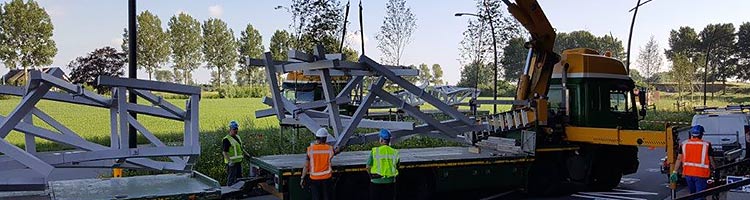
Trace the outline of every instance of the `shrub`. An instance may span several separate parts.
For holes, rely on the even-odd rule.
[[[220,98],[258,98],[270,95],[270,93],[268,88],[264,86],[224,86],[216,90]]]

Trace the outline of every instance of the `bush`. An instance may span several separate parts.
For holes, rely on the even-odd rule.
[[[216,90],[220,98],[258,98],[270,95],[269,88],[263,86],[224,86]]]

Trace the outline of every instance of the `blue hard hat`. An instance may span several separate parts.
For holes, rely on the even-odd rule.
[[[239,127],[238,123],[236,121],[232,120],[229,124],[229,128],[233,130],[237,130]]]
[[[705,131],[704,127],[700,125],[695,125],[689,131],[691,136],[698,136],[702,135]]]
[[[379,137],[382,139],[389,139],[391,138],[391,134],[389,130],[385,129],[380,129]]]

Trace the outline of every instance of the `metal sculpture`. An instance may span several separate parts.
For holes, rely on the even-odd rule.
[[[0,153],[4,154],[0,158],[0,189],[26,188],[45,185],[51,172],[57,168],[110,168],[114,167],[174,171],[185,171],[190,170],[200,154],[199,131],[199,110],[200,88],[196,87],[170,83],[102,76],[98,78],[98,85],[113,87],[112,97],[103,96],[86,90],[80,85],[72,84],[62,79],[63,72],[57,68],[44,73],[37,71],[30,71],[30,79],[26,87],[0,86],[0,95],[22,96],[20,103],[6,116],[0,116]],[[43,99],[74,104],[108,109],[110,113],[110,146],[105,146],[87,140],[35,106]],[[127,113],[134,112],[140,114],[184,122],[183,142],[181,146],[166,145],[138,121]],[[66,146],[72,147],[76,150],[62,152],[36,152],[36,137]],[[184,110],[155,95],[151,91],[179,94],[189,96]],[[129,136],[128,131],[130,126],[135,127],[151,144],[135,148],[129,148]],[[25,150],[19,148],[5,140],[12,129],[25,134]],[[128,96],[137,96],[149,102],[154,106],[127,103]],[[33,115],[54,129],[50,130],[35,125],[32,121]]]
[[[273,61],[270,52],[265,53],[264,60],[248,60],[251,65],[256,65],[264,64],[272,96],[264,98],[263,102],[273,108],[256,111],[256,118],[276,116],[280,123],[284,125],[301,125],[313,132],[322,127],[327,127],[333,130],[328,142],[334,143],[336,148],[342,148],[351,143],[359,143],[377,140],[377,133],[354,135],[355,128],[383,128],[390,129],[396,138],[417,134],[422,134],[434,137],[457,139],[459,135],[469,132],[488,130],[487,124],[479,123],[460,112],[455,108],[421,88],[404,79],[403,76],[417,76],[419,71],[406,67],[382,65],[364,55],[360,57],[359,62],[351,62],[343,60],[341,54],[325,54],[322,46],[317,46],[312,55],[294,50],[290,50],[288,55],[289,61],[283,62]],[[295,103],[285,98],[281,93],[277,74],[287,73],[301,70],[305,76],[320,76],[321,84],[323,88],[324,100],[302,103]],[[377,99],[381,100],[395,106],[423,123],[418,125],[411,122],[382,121],[363,119],[364,115]],[[453,119],[440,122],[408,102],[382,89],[386,82],[389,81],[446,114]],[[339,106],[350,103],[352,89],[361,83],[365,76],[376,77],[375,81],[367,88],[367,94],[357,106],[356,110],[352,116],[342,115],[339,111]],[[331,76],[352,76],[346,86],[337,93],[332,89]],[[324,111],[315,110],[324,107]]]

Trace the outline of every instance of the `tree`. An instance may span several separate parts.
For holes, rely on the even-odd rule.
[[[166,82],[175,82],[175,76],[172,71],[166,70],[156,70],[154,73],[155,78],[157,81]]]
[[[265,76],[257,76],[263,73],[259,67],[254,67],[247,65],[247,62],[245,62],[245,58],[260,59],[262,54],[264,50],[262,43],[262,37],[258,31],[254,29],[252,25],[248,24],[245,30],[241,32],[241,36],[239,40],[239,46],[238,51],[240,56],[239,57],[238,62],[240,69],[235,75],[237,79],[238,84],[243,85],[247,85],[253,83],[264,83]]]
[[[631,69],[629,72],[629,74],[631,78],[635,83],[635,84],[637,87],[641,87],[648,86],[645,82],[646,80],[637,69]]]
[[[736,60],[734,56],[736,39],[734,26],[730,23],[725,24],[709,24],[701,31],[700,36],[701,41],[700,45],[702,49],[706,51],[708,56],[708,65],[709,69],[705,69],[709,72],[709,77],[708,82],[721,81],[725,87],[727,79],[735,78]]]
[[[432,80],[432,74],[431,74],[429,66],[426,64],[423,63],[419,65],[419,80],[421,83],[426,85],[429,84],[430,80]]]
[[[202,60],[202,54],[201,50],[202,44],[201,27],[200,22],[188,14],[182,13],[171,17],[168,23],[169,28],[168,32],[170,40],[171,55],[174,65],[173,71],[176,79],[185,84],[189,84],[192,80],[192,72],[198,68]]]
[[[54,29],[49,16],[45,10],[38,5],[36,1],[32,0],[25,2],[22,0],[14,0],[2,4],[0,11],[0,58],[6,67],[12,69],[23,68],[25,72],[29,67],[33,67],[52,64],[52,58],[57,54],[56,42],[52,39]]]
[[[657,80],[654,75],[659,72],[663,61],[660,50],[659,46],[653,35],[652,35],[647,43],[640,51],[638,59],[638,63],[639,67],[643,73],[645,79],[645,83],[649,86],[653,85]]]
[[[216,69],[217,70],[211,73],[213,78],[212,82],[219,87],[223,84],[231,84],[231,74],[237,61],[237,43],[235,40],[232,30],[228,28],[226,23],[219,19],[212,18],[204,22],[202,26],[203,34],[203,52],[205,59],[208,64],[206,67],[210,70]]]
[[[696,59],[692,60],[687,56],[681,53],[672,54],[672,68],[669,74],[671,80],[677,83],[678,99],[683,100],[683,92],[693,93],[696,90],[693,86],[693,81],[697,79],[698,66],[702,59]]]
[[[100,76],[114,76],[116,77],[124,75],[124,66],[126,59],[125,53],[119,52],[115,49],[111,47],[105,47],[95,50],[85,56],[79,57],[69,63],[67,67],[71,70],[69,75],[71,83],[82,84],[86,84],[95,87],[98,93],[103,94],[109,91],[108,87],[101,86],[97,85],[96,78]]]
[[[274,60],[283,61],[287,61],[287,52],[292,45],[293,40],[291,36],[287,31],[283,30],[276,30],[271,38],[269,47],[269,51],[270,51]]]
[[[160,68],[163,64],[167,62],[170,54],[169,36],[162,28],[160,19],[155,15],[148,11],[144,11],[137,16],[137,51],[137,66],[146,70],[149,76],[149,80],[153,78],[153,73]],[[124,51],[127,52],[128,42],[128,34],[126,28],[123,37],[123,42],[122,46]]]
[[[461,72],[461,78],[458,85],[469,87],[474,87],[475,82],[483,83],[492,92],[492,84],[485,83],[492,83],[493,76],[482,76],[476,77],[475,72],[479,71],[482,74],[494,74],[493,69],[494,65],[490,63],[494,52],[492,39],[493,37],[490,27],[490,21],[495,29],[495,36],[497,40],[497,49],[501,51],[511,38],[520,37],[523,31],[519,29],[520,25],[507,13],[507,9],[501,1],[497,0],[477,0],[476,5],[477,9],[476,13],[481,16],[488,16],[484,18],[471,18],[467,26],[467,30],[463,32],[464,37],[460,44],[459,50],[461,57],[460,61],[463,66]]]
[[[693,28],[684,26],[686,27],[681,27],[677,30],[671,30],[670,32],[669,43],[670,49],[666,50],[665,52],[666,58],[673,62],[676,54],[681,54],[687,58],[691,58],[696,57],[699,52],[699,45],[700,41],[697,34]]]
[[[736,72],[738,79],[743,80],[750,80],[750,23],[746,22],[740,25],[738,30],[737,35],[738,40],[736,44],[737,58],[737,67]]]
[[[610,35],[606,35],[598,37],[587,31],[580,30],[568,33],[562,32],[557,34],[555,44],[554,51],[557,53],[561,53],[565,50],[577,48],[586,48],[593,49],[603,54],[608,51],[611,52],[614,58],[621,60],[625,60],[624,48],[620,40]]]
[[[517,82],[522,72],[525,65],[525,62],[528,51],[525,46],[525,39],[520,37],[511,39],[508,43],[508,45],[503,48],[503,53],[501,61],[500,61],[503,68],[503,77],[505,81],[512,82]]]
[[[436,86],[445,84],[445,82],[443,79],[443,72],[442,67],[438,64],[433,64],[432,67],[432,73],[433,71],[432,77],[431,84]]]
[[[416,18],[409,7],[406,6],[406,0],[388,0],[386,4],[386,13],[383,24],[380,28],[380,32],[376,37],[378,40],[378,49],[382,52],[381,59],[385,64],[395,65],[399,65],[406,46],[411,42],[411,36],[416,27]]]

